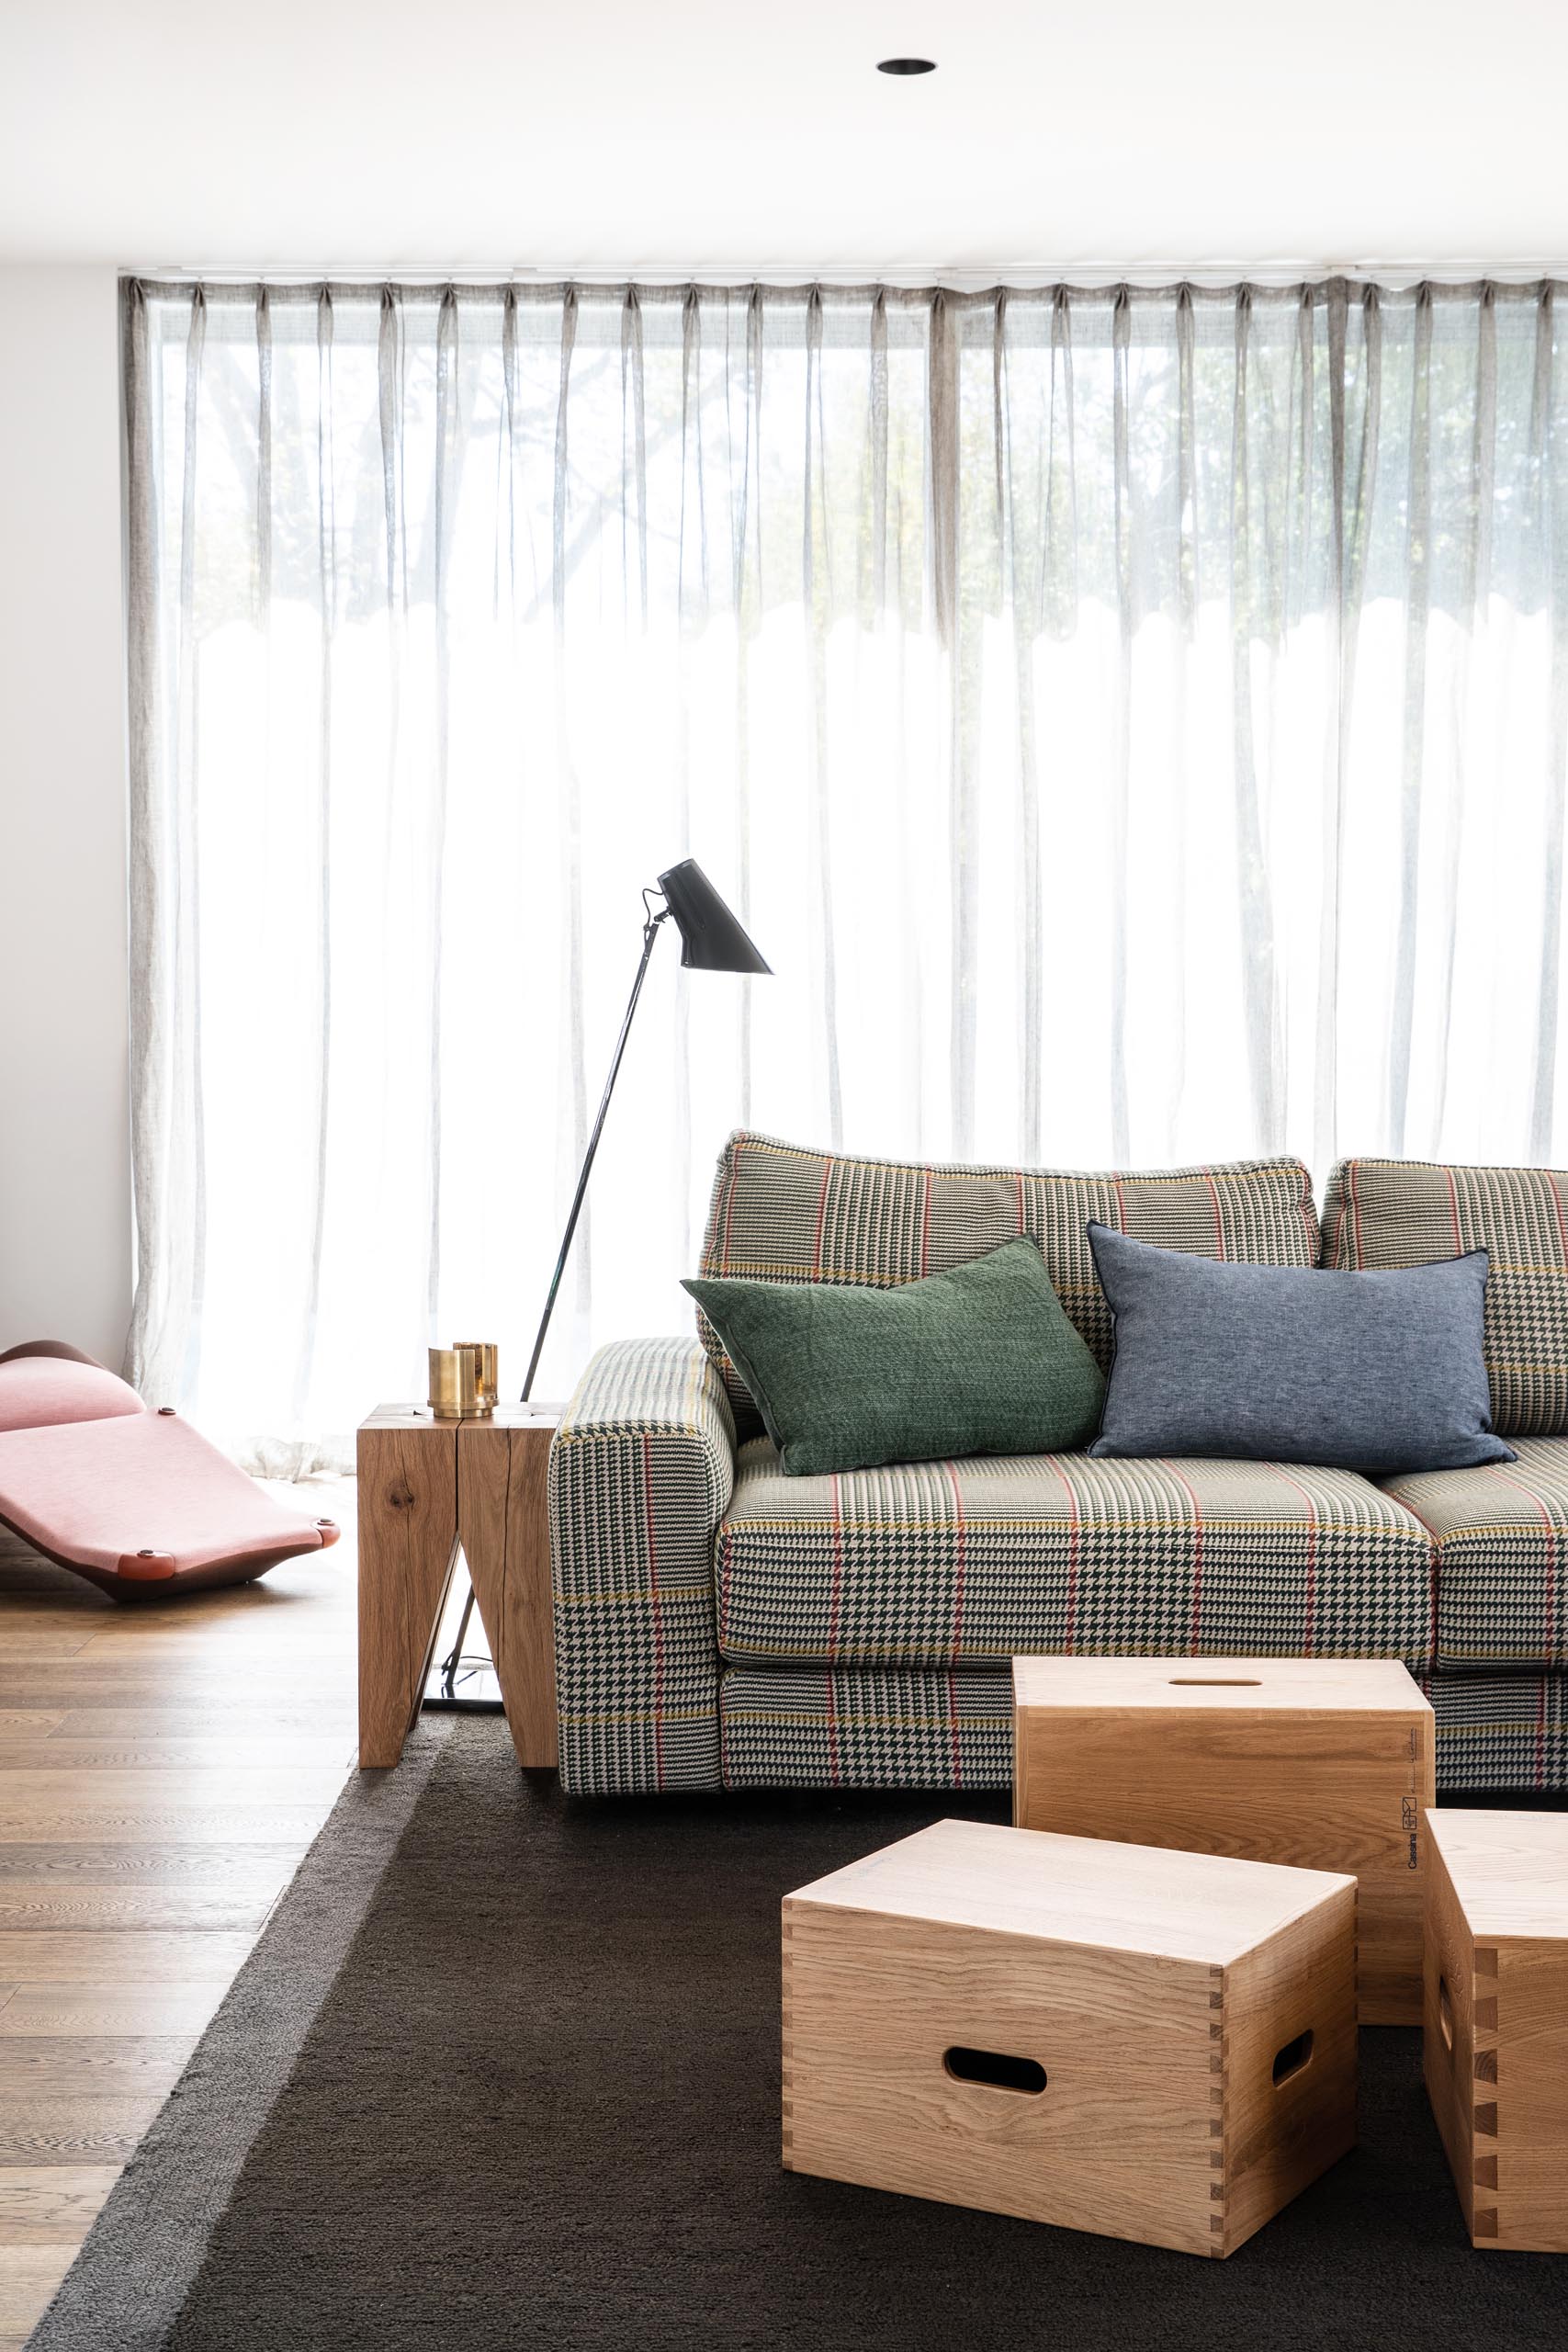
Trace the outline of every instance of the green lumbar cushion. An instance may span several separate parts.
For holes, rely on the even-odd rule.
[[[1105,1381],[1089,1351],[1061,1306],[1035,1241],[1021,1236],[971,1262],[894,1287],[713,1278],[683,1283],[715,1328],[757,1403],[787,1474],[800,1476],[978,1453],[1029,1454],[1082,1448],[1099,1430]]]

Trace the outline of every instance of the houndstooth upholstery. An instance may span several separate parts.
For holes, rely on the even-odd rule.
[[[1568,1676],[1555,1674],[1445,1675],[1432,1679],[1426,1686],[1435,1712],[1438,1781],[1439,1792],[1501,1792],[1561,1791],[1568,1786]]]
[[[718,1786],[717,1664],[713,1591],[713,1536],[729,1498],[734,1464],[734,1424],[721,1382],[696,1340],[658,1339],[611,1345],[593,1357],[560,1425],[549,1456],[549,1493],[561,1778],[567,1791],[654,1790]]]
[[[1382,1656],[1425,1667],[1432,1646],[1431,1551],[1425,1529],[1392,1497],[1351,1472],[1228,1461],[1094,1460],[1081,1454],[969,1458],[808,1477],[785,1477],[772,1444],[762,1437],[744,1443],[717,1546],[718,1647],[727,1662],[959,1666],[1026,1650],[1111,1654]]]
[[[717,1169],[701,1263],[702,1275],[894,1285],[971,1260],[1023,1233],[1036,1238],[1064,1306],[1104,1368],[1111,1355],[1111,1317],[1088,1247],[1087,1226],[1091,1218],[1144,1240],[1212,1258],[1277,1266],[1312,1267],[1318,1261],[1319,1234],[1309,1174],[1300,1161],[1282,1158],[1152,1173],[1088,1173],[884,1161],[798,1148],[741,1131],[729,1137]],[[758,1426],[754,1405],[711,1326],[699,1315],[699,1329],[748,1430]]]
[[[941,1672],[911,1670],[884,1671],[736,1668],[725,1671],[720,1690],[722,1767],[726,1788],[878,1786],[991,1788],[1011,1783],[1011,1668]]]
[[[1411,1475],[1381,1483],[1429,1529],[1437,1553],[1438,1670],[1568,1665],[1568,1439],[1517,1438],[1517,1463]]]
[[[1005,1788],[1012,1777],[1010,1670],[994,1667],[960,1672],[730,1668],[723,1678],[720,1698],[725,1784],[728,1788],[869,1786]],[[1426,1682],[1435,1713],[1438,1791],[1521,1792],[1568,1785],[1568,1676],[1442,1677]]]
[[[1484,1349],[1492,1392],[1494,1426],[1504,1436],[1568,1434],[1568,1173],[1546,1169],[1471,1167],[1376,1159],[1348,1159],[1334,1170],[1326,1196],[1324,1221],[1324,1263],[1337,1268],[1382,1269],[1428,1263],[1484,1247],[1490,1257],[1485,1311]]]

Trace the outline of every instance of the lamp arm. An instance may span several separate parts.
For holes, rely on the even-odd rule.
[[[612,1096],[660,926],[666,921],[671,910],[667,905],[648,914],[644,928],[642,952],[616,1044],[604,1091],[586,1149],[519,1401],[528,1402],[572,1243]]]

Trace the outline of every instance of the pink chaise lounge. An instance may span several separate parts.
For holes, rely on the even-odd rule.
[[[337,1524],[286,1509],[169,1408],[150,1409],[128,1385],[92,1359],[62,1342],[29,1342],[0,1355],[0,1521],[45,1555],[119,1599],[148,1598],[254,1579],[282,1560],[337,1542]]]

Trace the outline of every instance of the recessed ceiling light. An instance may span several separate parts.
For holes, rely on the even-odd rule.
[[[884,74],[896,76],[921,75],[934,72],[936,68],[934,61],[915,57],[895,57],[879,62],[876,70]]]

